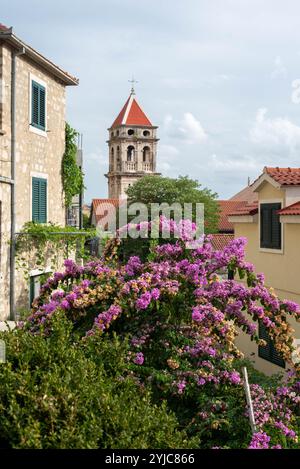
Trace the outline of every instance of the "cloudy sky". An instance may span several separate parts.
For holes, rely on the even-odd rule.
[[[136,87],[137,99],[152,122],[159,127],[158,170],[167,176],[189,175],[218,193],[221,198],[228,198],[246,185],[248,176],[253,180],[265,166],[300,166],[300,3],[296,0],[115,0],[43,0],[9,1],[0,0],[0,22],[14,27],[16,35],[80,79],[80,86],[68,89],[67,117],[71,125],[83,133],[86,182],[86,203],[93,197],[107,197],[107,182],[104,176],[108,166],[107,131],[129,95],[130,87],[128,81],[133,73],[138,81]]]

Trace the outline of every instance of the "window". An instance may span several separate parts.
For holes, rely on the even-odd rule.
[[[135,151],[134,147],[130,145],[129,147],[128,145],[127,152],[127,160],[128,162],[133,161],[134,157],[134,153]]]
[[[270,362],[283,368],[285,368],[285,362],[281,356],[277,351],[275,348],[273,341],[270,337],[267,331],[267,328],[263,325],[261,321],[259,323],[259,338],[264,340],[267,344],[264,346],[259,346],[258,349],[258,356]]]
[[[264,203],[260,205],[260,248],[277,249],[281,249],[281,225],[279,216],[276,212],[281,209],[281,203]]]
[[[144,130],[143,132],[143,136],[147,137],[150,136],[150,132],[148,130]]]
[[[45,87],[33,80],[32,79],[31,102],[31,125],[41,130],[46,130],[46,91]]]
[[[35,275],[37,276],[31,276],[30,279],[29,300],[30,306],[31,307],[34,300],[39,295],[40,287],[40,275]]]
[[[46,282],[46,280],[51,274],[51,272],[47,270],[46,272],[42,272],[35,274],[31,275],[29,279],[29,297],[30,307],[31,307],[34,300],[35,299],[39,296],[40,292],[40,288],[42,284]]]
[[[128,131],[128,135],[130,136],[134,135],[134,130],[133,129],[129,129]]]
[[[33,177],[32,180],[32,221],[39,223],[47,223],[47,180],[45,179]]]
[[[143,162],[145,162],[149,161],[150,157],[150,148],[147,146],[146,145],[143,149]]]

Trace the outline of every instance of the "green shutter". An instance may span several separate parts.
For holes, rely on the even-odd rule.
[[[32,221],[35,222],[39,222],[39,181],[37,178],[33,178],[32,181]]]
[[[45,114],[46,106],[45,99],[46,95],[45,88],[40,86],[39,95],[39,124],[42,129],[45,130]]]
[[[272,246],[275,249],[281,249],[281,227],[280,218],[278,214],[277,215],[277,211],[281,209],[281,204],[279,203],[275,203],[277,204],[272,204],[271,212],[272,214],[272,226],[271,230]]]
[[[34,81],[32,81],[32,106],[31,125],[45,131],[46,125],[46,91],[45,87]]]
[[[35,126],[38,126],[39,124],[39,91],[38,84],[34,82],[32,82],[32,111],[31,124]]]
[[[260,239],[262,248],[277,249],[281,249],[281,225],[279,216],[277,212],[281,207],[281,203],[268,203],[260,205]]]
[[[39,219],[40,223],[46,223],[47,219],[47,180],[42,180],[41,178],[40,183],[39,203]]]
[[[47,180],[39,178],[33,178],[32,181],[32,221],[39,223],[47,223]]]

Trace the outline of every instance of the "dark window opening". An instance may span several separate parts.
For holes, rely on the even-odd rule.
[[[143,148],[143,162],[145,162],[149,161],[150,157],[150,148],[147,146]]]
[[[285,362],[281,355],[279,354],[274,345],[273,341],[268,332],[266,327],[265,327],[260,320],[259,325],[259,338],[264,340],[267,344],[264,346],[258,345],[258,355],[259,357],[268,361],[280,367],[285,368]]]
[[[129,162],[133,161],[134,157],[134,151],[135,151],[134,147],[130,145],[127,149],[127,161]]]
[[[267,203],[260,205],[260,244],[261,248],[277,249],[281,249],[282,242],[281,235],[281,228],[280,217],[276,212],[281,209],[281,203]]]

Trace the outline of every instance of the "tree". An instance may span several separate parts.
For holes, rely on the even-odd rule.
[[[211,233],[218,231],[219,209],[217,201],[217,194],[206,188],[201,188],[201,184],[196,180],[191,179],[187,176],[177,178],[173,178],[149,175],[140,179],[127,189],[128,205],[132,203],[139,202],[148,205],[151,203],[166,203],[171,205],[176,202],[182,205],[185,203],[204,203],[205,229],[205,233]]]

